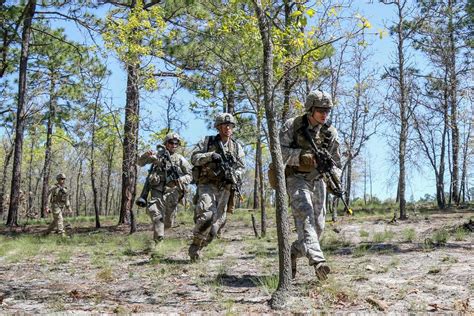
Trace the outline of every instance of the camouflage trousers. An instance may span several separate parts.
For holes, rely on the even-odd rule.
[[[309,181],[298,175],[294,175],[287,178],[287,189],[297,232],[298,238],[291,246],[291,253],[297,257],[307,256],[310,265],[314,265],[325,260],[321,247],[319,242],[322,236],[325,224],[326,209],[325,205],[326,193],[326,186],[322,179]]]
[[[230,195],[230,185],[221,187],[217,184],[200,184],[197,189],[199,195],[195,209],[195,226],[193,230],[193,245],[202,248],[209,244],[216,236],[223,225],[225,224],[227,207]]]
[[[165,229],[168,229],[174,226],[178,204],[182,196],[182,192],[177,188],[166,188],[165,191],[152,190],[151,195],[151,199],[147,211],[153,226],[153,238],[155,241],[163,239]]]
[[[47,231],[48,233],[54,230],[55,229],[59,234],[63,234],[65,232],[64,230],[63,213],[63,209],[64,211],[68,208],[66,206],[62,206],[55,204],[54,203],[51,207],[51,211],[53,216],[53,220],[48,227]]]

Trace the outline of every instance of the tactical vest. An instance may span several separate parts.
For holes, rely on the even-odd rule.
[[[193,167],[193,181],[199,184],[212,183],[219,183],[222,179],[223,175],[220,171],[219,164],[214,162],[210,162],[202,166],[197,166]],[[219,134],[214,136],[206,136],[204,143],[204,147],[206,147],[206,152],[216,152],[220,153],[218,142],[221,140]],[[231,138],[230,142],[228,144],[227,148],[224,147],[224,150],[231,153],[234,157],[238,157],[238,153],[237,150],[238,146],[235,140]]]
[[[302,115],[295,118],[293,128],[294,132],[293,135],[293,140],[289,147],[294,148],[299,148],[310,153],[311,149],[311,144],[307,139],[304,134],[304,130],[308,128],[309,124],[308,120],[307,115]],[[314,129],[309,129],[308,131],[311,137],[319,148],[328,149],[333,136],[330,129],[331,125],[326,123],[321,126],[318,132],[313,130]]]
[[[161,185],[162,189],[170,180],[168,176],[168,180],[166,176],[171,174],[171,163],[164,158],[161,158],[161,165],[155,164],[152,165],[152,170],[149,177],[149,182],[152,187],[160,187]],[[180,164],[180,155],[175,153],[170,156],[172,165],[176,166],[179,176],[183,176]]]
[[[56,185],[53,189],[51,196],[51,203],[60,204],[65,204],[67,203],[68,195],[67,188]]]

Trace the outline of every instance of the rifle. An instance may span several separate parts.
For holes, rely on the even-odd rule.
[[[139,198],[135,202],[138,207],[146,207],[147,205],[147,200],[150,190],[150,188],[149,179],[154,167],[154,165],[152,165],[149,170],[141,193]]]
[[[346,214],[352,215],[352,208],[351,210],[344,199],[344,192],[340,181],[338,177],[334,171],[334,167],[336,167],[336,163],[329,152],[325,149],[319,149],[316,145],[313,139],[309,133],[308,128],[304,128],[303,131],[305,138],[310,142],[313,154],[317,162],[317,166],[316,168],[323,178],[326,183],[328,188],[331,193],[342,201],[345,207]]]
[[[162,155],[165,159],[165,163],[163,167],[163,168],[165,175],[165,182],[166,184],[170,183],[174,181],[177,183],[178,187],[183,193],[184,194],[185,189],[184,187],[178,180],[180,177],[178,170],[178,168],[172,163],[170,154],[166,147],[162,145],[158,145],[158,149],[159,147],[162,151]]]
[[[234,156],[229,152],[226,153],[224,149],[221,141],[217,141],[219,152],[222,158],[222,162],[219,164],[220,168],[220,171],[223,175],[224,182],[227,184],[231,184],[231,190],[235,191],[238,195],[239,199],[242,199],[242,195],[240,189],[241,184],[239,179],[235,171],[234,166],[236,164],[236,160]]]

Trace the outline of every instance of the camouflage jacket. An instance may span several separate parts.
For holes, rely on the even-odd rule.
[[[209,182],[218,183],[222,180],[218,171],[219,166],[217,163],[213,162],[211,157],[214,152],[220,153],[218,142],[221,142],[219,135],[214,136],[207,136],[196,145],[191,154],[191,161],[194,167],[193,169],[199,172],[193,172],[194,181],[200,184],[209,183]],[[245,160],[245,154],[241,145],[235,139],[230,139],[226,144],[222,143],[225,153],[230,153],[235,161],[233,167],[238,178],[240,181],[245,170],[244,158]]]
[[[67,187],[63,186],[58,185],[60,184],[55,184],[49,191],[49,200],[51,204],[52,205],[65,206],[69,207],[71,205],[70,204]]]
[[[158,157],[154,156],[148,157],[144,154],[140,156],[137,162],[138,166],[143,166],[147,164],[152,164],[152,170],[149,177],[149,181],[151,188],[160,191],[164,190],[165,186],[170,186],[172,181],[171,177],[172,173],[171,168],[177,171],[178,176],[178,180],[184,187],[190,183],[192,179],[191,170],[192,168],[188,161],[181,155],[177,153],[170,154],[171,163],[163,156]]]
[[[318,124],[314,126],[309,125],[306,115],[294,117],[285,122],[280,131],[279,135],[284,165],[291,167],[298,167],[300,163],[300,155],[302,154],[311,152],[311,146],[303,134],[303,129],[307,128],[315,143],[320,148],[327,149],[336,163],[337,167],[335,171],[339,176],[341,173],[341,158],[337,130],[332,126],[325,124]],[[310,180],[318,177],[319,173],[315,170],[305,175],[306,179]]]

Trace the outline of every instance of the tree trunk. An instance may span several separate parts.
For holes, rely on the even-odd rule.
[[[288,294],[291,284],[290,246],[289,241],[289,221],[288,217],[286,188],[283,159],[281,152],[279,137],[273,101],[273,48],[271,38],[271,27],[260,1],[254,0],[254,5],[258,21],[263,49],[263,80],[264,102],[269,134],[270,148],[273,163],[276,169],[277,184],[276,193],[276,218],[279,252],[279,281],[277,290],[272,294],[271,304],[272,308],[277,309],[283,308],[286,303]]]
[[[399,145],[399,151],[398,155],[399,161],[399,176],[398,191],[400,215],[399,218],[402,220],[407,219],[405,194],[406,188],[406,169],[405,165],[406,157],[406,147],[408,135],[407,102],[407,90],[405,82],[405,67],[404,44],[404,25],[403,6],[398,2],[398,12],[399,22],[397,26],[398,44],[397,48],[398,50],[398,68],[400,96],[399,102],[400,118],[401,128],[400,126]]]
[[[97,94],[94,106],[93,115],[92,125],[91,138],[91,145],[90,162],[91,182],[93,197],[93,202],[95,214],[95,226],[97,229],[101,227],[100,223],[98,199],[98,191],[96,185],[96,181],[95,158],[95,137],[96,123],[97,111],[98,101],[100,94],[98,91]]]
[[[21,50],[20,57],[18,88],[18,102],[16,118],[16,124],[14,148],[14,153],[12,177],[10,195],[10,202],[7,222],[7,226],[18,226],[18,213],[20,192],[21,180],[21,169],[23,142],[25,123],[24,112],[26,92],[27,90],[27,71],[29,52],[29,44],[31,32],[31,27],[32,21],[36,8],[36,0],[29,0],[26,6],[23,25]]]
[[[48,202],[49,183],[50,175],[52,152],[52,139],[54,124],[56,113],[56,107],[55,86],[55,80],[52,74],[51,80],[49,109],[47,125],[46,143],[45,148],[45,157],[43,169],[43,179],[41,197],[41,212],[40,214],[41,218],[46,217],[46,210]]]
[[[108,157],[107,163],[107,167],[106,194],[105,201],[106,207],[105,205],[106,211],[106,215],[109,215],[112,208],[112,199],[110,198],[110,194],[111,178],[113,161],[115,150],[115,141],[114,141],[109,151],[110,153]]]
[[[0,184],[0,216],[1,218],[5,210],[4,206],[5,204],[5,192],[7,180],[7,174],[8,168],[13,152],[14,148],[12,144],[6,153],[6,155],[4,161],[2,180]]]
[[[290,99],[291,89],[290,74],[288,70],[290,66],[288,62],[285,62],[284,69],[285,72],[283,80],[283,107],[281,119],[283,123],[289,118],[290,108]],[[286,0],[282,2],[284,2],[285,22],[285,26],[288,30],[291,26],[292,22],[291,11],[292,11],[290,3],[291,1]],[[286,36],[283,43],[285,48],[285,57],[289,59],[291,54],[292,47],[290,45],[287,37]]]
[[[259,208],[259,158],[258,160],[260,153],[260,136],[257,130],[256,154],[255,161],[254,180],[253,201],[253,209],[255,210]]]
[[[127,217],[133,206],[133,201],[135,200],[137,171],[137,150],[138,138],[139,116],[139,108],[138,65],[127,65],[127,72],[128,73],[127,84],[124,131],[123,150],[122,175],[122,193],[120,211],[119,224],[123,224],[127,221]]]
[[[257,157],[256,157],[258,169],[259,183],[259,198],[261,213],[261,236],[264,237],[266,236],[267,224],[267,219],[265,201],[265,183],[263,173],[263,162],[261,134],[262,126],[260,110],[260,101],[257,107],[258,111],[257,116],[257,132],[258,136],[257,143]]]
[[[36,143],[37,135],[36,136],[36,132],[33,128],[33,131],[30,136],[31,136],[31,142],[28,165],[28,182],[27,191],[22,193],[24,193],[24,195],[22,196],[26,197],[27,201],[26,210],[24,215],[26,216],[30,213],[33,202],[33,198],[32,194],[28,194],[33,191],[33,183],[32,185],[33,177],[33,169],[34,151]]]
[[[81,191],[81,184],[82,166],[82,160],[79,160],[79,168],[76,180],[76,216],[80,216],[80,203],[81,195],[80,197]]]
[[[448,52],[449,60],[448,64],[449,78],[449,96],[451,107],[451,122],[450,122],[452,137],[452,177],[451,181],[452,191],[452,201],[458,206],[460,202],[459,189],[459,153],[460,145],[459,147],[460,140],[457,115],[457,82],[456,59],[456,41],[454,33],[455,29],[453,23],[453,0],[448,0],[448,23],[449,43]]]
[[[463,150],[462,171],[461,177],[460,196],[462,204],[466,203],[466,194],[468,182],[467,163],[468,165],[469,155],[469,139],[471,134],[472,126],[472,122],[471,120],[468,124],[468,129],[465,135],[466,135],[463,146]]]

